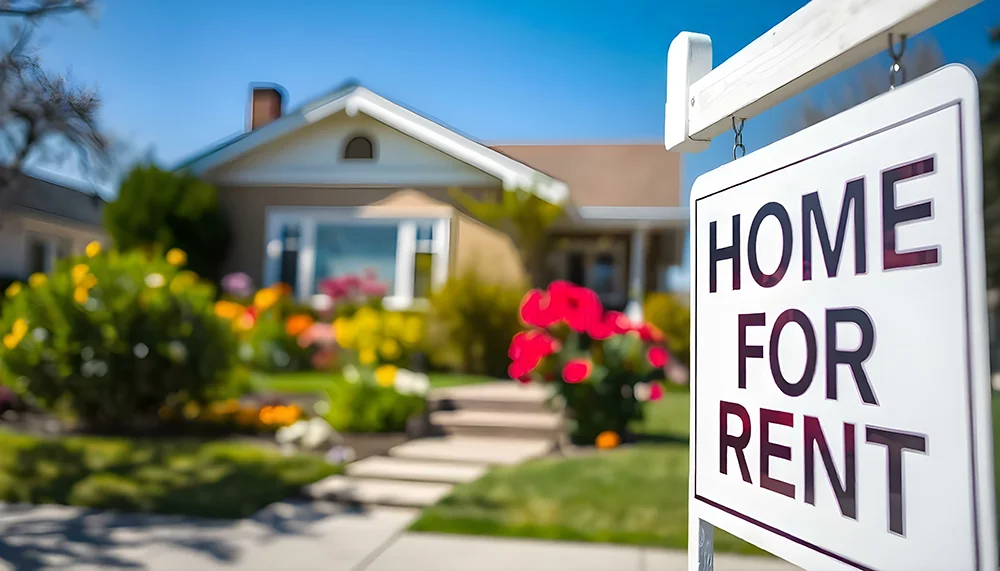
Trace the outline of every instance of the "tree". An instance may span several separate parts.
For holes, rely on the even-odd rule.
[[[508,235],[517,247],[525,268],[531,276],[537,275],[537,267],[540,257],[541,247],[552,224],[561,217],[564,211],[563,206],[543,200],[528,190],[518,188],[512,191],[504,191],[498,200],[478,199],[459,189],[450,189],[452,197],[475,217],[484,223]]]
[[[89,172],[107,160],[108,143],[97,127],[97,117],[101,104],[100,96],[95,89],[74,84],[69,77],[45,71],[31,44],[32,31],[43,18],[62,13],[81,12],[88,13],[94,8],[93,0],[0,0],[0,16],[16,20],[11,29],[12,44],[0,58],[0,156],[5,164],[0,169],[0,210],[10,204],[22,189],[20,180],[25,164],[35,157],[48,158],[46,154],[59,155],[68,152],[75,154],[84,170]]]
[[[792,121],[791,130],[795,131],[808,127],[877,96],[889,90],[889,69],[879,58],[867,61],[849,72],[848,80],[838,91],[827,92],[825,97],[806,101]],[[902,62],[907,82],[932,71],[942,66],[944,62],[939,46],[932,41],[916,42],[908,40],[903,55]]]
[[[993,61],[980,79],[980,109],[983,152],[984,186],[984,227],[988,284],[992,287],[1000,287],[1000,58]],[[991,31],[991,40],[995,45],[1000,44],[1000,26]]]
[[[141,165],[134,168],[121,184],[117,199],[105,207],[104,224],[117,247],[124,250],[136,249],[179,248],[187,252],[189,269],[206,278],[216,281],[221,278],[221,267],[227,257],[231,240],[230,225],[219,203],[215,187],[188,174],[176,174],[151,165]]]

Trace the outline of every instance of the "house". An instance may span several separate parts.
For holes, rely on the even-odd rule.
[[[105,202],[100,196],[36,177],[22,175],[19,180],[20,187],[9,205],[0,206],[0,277],[0,281],[22,280],[34,272],[51,272],[57,259],[70,255],[82,253],[89,241],[106,241],[106,234],[102,226],[102,218]]]
[[[563,204],[567,215],[551,229],[544,275],[530,276],[538,283],[562,278],[594,288],[608,307],[625,309],[638,316],[645,291],[666,288],[666,269],[680,263],[689,213],[680,204],[679,155],[666,152],[660,142],[637,144],[531,144],[487,145],[356,84],[349,84],[292,111],[284,113],[285,90],[275,85],[251,86],[244,131],[178,166],[216,185],[235,232],[227,271],[243,270],[259,283],[285,282],[292,285],[300,298],[310,299],[322,279],[373,268],[388,285],[387,306],[401,309],[418,305],[430,289],[445,282],[450,275],[471,270],[492,281],[526,278],[517,250],[507,236],[477,221],[455,204],[448,189],[456,187],[479,197],[495,197],[514,188],[528,189],[542,199]]]

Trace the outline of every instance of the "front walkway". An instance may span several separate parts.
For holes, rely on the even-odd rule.
[[[131,569],[203,571],[272,571],[280,568],[301,571],[615,571],[685,571],[684,552],[623,546],[412,533],[403,531],[419,512],[400,508],[374,508],[364,513],[353,513],[335,505],[316,502],[282,502],[266,508],[253,517],[233,522],[191,518],[117,513],[60,506],[0,505],[0,569],[27,571],[58,568],[66,570]],[[796,568],[772,559],[718,555],[715,560],[719,571],[790,571]]]

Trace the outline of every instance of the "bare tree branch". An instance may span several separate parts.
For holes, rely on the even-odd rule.
[[[81,12],[90,12],[93,8],[94,0],[0,0],[0,17],[16,17],[31,20],[36,20],[43,17],[60,13]]]

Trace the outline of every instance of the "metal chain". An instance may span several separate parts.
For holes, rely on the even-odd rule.
[[[746,150],[742,140],[742,133],[745,119],[739,119],[739,123],[737,126],[737,119],[734,115],[732,119],[733,130],[735,134],[735,140],[733,150],[733,159],[735,160],[746,155]]]
[[[897,87],[897,78],[899,79],[898,85],[902,85],[906,80],[906,70],[902,64],[902,60],[906,46],[907,35],[904,34],[899,36],[900,44],[898,54],[895,48],[894,35],[890,33],[888,37],[888,42],[889,54],[892,58],[893,62],[889,69],[889,89],[891,90]]]

